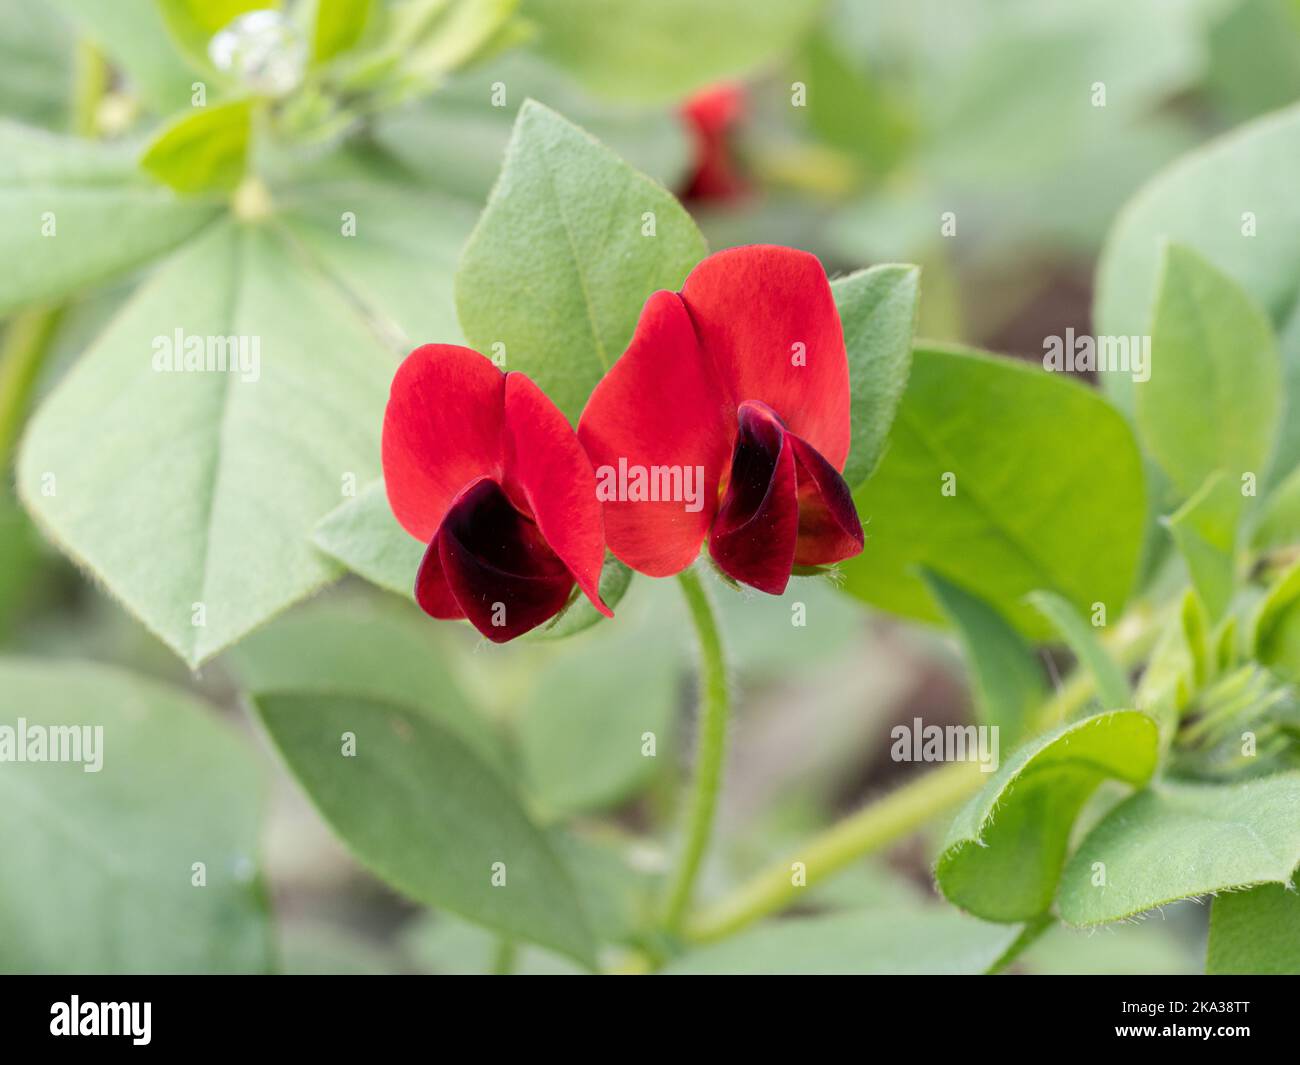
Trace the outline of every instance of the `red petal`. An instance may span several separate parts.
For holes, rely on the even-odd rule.
[[[506,486],[513,496],[518,491],[551,550],[563,562],[593,605],[608,617],[614,616],[599,597],[598,584],[605,553],[604,522],[591,463],[567,419],[547,396],[525,375],[513,371],[505,376],[505,419],[509,437],[506,455]]]
[[[660,291],[651,296],[644,307],[630,346],[595,388],[580,419],[578,433],[603,486],[610,486],[622,465],[631,473],[638,467],[649,473],[656,467],[676,468],[682,488],[692,483],[694,500],[658,501],[613,498],[603,491],[606,535],[611,551],[632,568],[659,578],[685,569],[696,557],[717,508],[718,484],[729,461],[734,425],[734,403],[721,386],[698,346],[694,327],[677,293]]]
[[[799,523],[794,455],[787,434],[775,414],[761,403],[747,402],[741,405],[730,481],[710,537],[710,553],[721,569],[733,578],[770,594],[782,594],[788,582],[794,559]]]
[[[460,608],[479,632],[494,642],[505,642],[545,622],[565,606],[573,587],[573,578],[565,564],[552,552],[538,527],[516,509],[500,486],[487,478],[468,487],[450,508],[435,541],[446,585]],[[422,565],[421,576],[430,567]]]
[[[446,620],[458,620],[466,617],[448,583],[443,571],[437,536],[435,536],[426,549],[416,576],[415,593],[416,602],[424,612],[437,619]]]
[[[414,350],[400,365],[392,382],[382,433],[382,464],[389,503],[399,523],[414,537],[426,542],[431,540],[456,496],[474,479],[485,476],[500,480],[504,461],[502,442],[504,375],[484,356],[468,348],[451,345],[425,345]]]
[[[747,190],[747,184],[735,162],[727,131],[742,115],[744,104],[744,90],[738,85],[724,84],[701,91],[687,100],[681,109],[694,139],[694,170],[684,193],[684,198],[702,200],[706,199],[723,200],[732,199]]]
[[[847,458],[850,440],[850,402],[848,364],[839,317],[825,273],[815,255],[779,246],[754,245],[727,250],[708,257],[691,272],[681,292],[703,347],[736,405],[750,399],[764,402],[780,416],[787,429],[807,441],[839,471]]]
[[[794,560],[795,565],[824,565],[850,558],[860,553],[864,545],[864,533],[848,485],[836,470],[810,445],[793,434],[787,435],[796,463],[799,528]]]

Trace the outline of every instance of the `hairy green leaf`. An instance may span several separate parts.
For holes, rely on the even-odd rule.
[[[998,726],[1002,731],[1001,742],[1011,745],[1020,736],[1034,711],[1046,698],[1046,687],[1041,666],[1031,646],[987,603],[937,574],[923,569],[922,576],[944,613],[956,629],[966,652],[981,724]]]
[[[1026,635],[1047,635],[1049,628],[1023,597],[1033,590],[1054,590],[1084,612],[1100,601],[1111,616],[1118,616],[1131,587],[1138,560],[1144,509],[1143,479],[1136,444],[1128,424],[1100,396],[1074,382],[1006,360],[963,350],[918,347],[885,457],[872,477],[854,493],[867,535],[865,552],[842,565],[846,591],[865,601],[906,616],[937,622],[942,617],[916,571],[923,565],[987,602]]]
[[[54,300],[127,271],[180,243],[216,217],[214,205],[182,200],[139,175],[132,149],[65,138],[0,120],[0,250],[8,266],[0,277],[0,314],[37,301]]]
[[[843,328],[850,369],[852,444],[842,475],[849,486],[856,489],[874,471],[884,451],[894,417],[905,388],[911,365],[912,336],[919,302],[920,271],[915,266],[890,264],[868,268],[832,282],[832,289]]]
[[[5,863],[0,899],[0,970],[11,972],[211,973],[267,971],[272,961],[265,897],[257,873],[262,782],[250,749],[206,707],[175,689],[107,667],[87,663],[0,659],[0,727],[14,731],[25,720],[29,752],[32,730],[65,727],[102,730],[97,741],[79,749],[83,762],[41,763],[0,759],[0,834],[14,859]]]
[[[1062,919],[1073,925],[1092,925],[1127,918],[1175,900],[1260,884],[1288,884],[1300,859],[1300,773],[1291,772],[1231,785],[1159,783],[1116,806],[1085,838],[1062,874],[1059,904]]]
[[[309,534],[350,485],[375,477],[384,393],[394,363],[358,318],[272,236],[256,228],[220,226],[176,254],[135,295],[33,417],[19,456],[17,482],[24,504],[60,547],[92,572],[163,641],[191,665],[199,664],[279,611],[339,575],[340,567],[311,546]]]
[[[183,115],[162,130],[147,147],[140,160],[142,168],[166,185],[184,194],[231,191],[240,183],[245,171],[252,125],[252,100],[242,99],[214,105]]]
[[[639,174],[581,130],[541,104],[530,101],[522,106],[497,185],[463,255],[456,278],[456,303],[462,327],[471,344],[488,356],[503,355],[508,368],[527,372],[575,424],[594,385],[625,349],[645,301],[657,289],[677,289],[707,248],[687,213],[668,192]]]
[[[1230,892],[1219,895],[1212,904],[1206,970],[1208,974],[1257,974],[1300,975],[1300,894],[1293,885],[1267,884],[1239,892]]]
[[[1195,493],[1212,474],[1220,471],[1239,486],[1243,474],[1253,474],[1262,481],[1270,457],[1281,410],[1281,369],[1276,343],[1267,317],[1233,281],[1188,247],[1171,243],[1164,253],[1152,327],[1150,380],[1136,384],[1136,421],[1142,440],[1185,498]]]
[[[1046,617],[1069,646],[1076,658],[1093,676],[1103,709],[1125,709],[1133,706],[1133,694],[1127,679],[1122,670],[1101,644],[1094,629],[1080,617],[1073,605],[1054,592],[1032,592],[1027,598],[1030,604]]]
[[[1023,746],[957,815],[947,835],[935,872],[941,890],[950,901],[984,919],[1009,922],[1030,920],[1047,911],[1055,895],[1067,851],[1071,829],[1085,801],[1104,779],[1115,779],[1133,786],[1143,786],[1156,768],[1159,738],[1155,722],[1143,713],[1125,710],[1105,712],[1061,727]]]
[[[468,704],[447,666],[444,645],[440,644],[432,621],[411,608],[393,608],[397,605],[334,600],[310,604],[259,630],[230,651],[227,658],[243,690],[254,694],[285,691],[367,697],[423,710],[434,720],[465,742],[485,762],[505,772],[507,765],[503,746],[489,721]]]
[[[446,909],[509,936],[545,945],[590,965],[593,961],[593,935],[579,906],[573,881],[543,833],[531,821],[508,785],[463,740],[425,712],[368,697],[294,692],[257,694],[253,702],[274,743],[315,806],[351,851],[381,879],[417,901]],[[353,755],[345,754],[350,736],[356,741]]]

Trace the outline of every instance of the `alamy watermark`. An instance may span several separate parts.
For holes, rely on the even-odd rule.
[[[82,763],[84,772],[97,774],[103,767],[103,726],[75,725],[51,725],[29,724],[26,718],[19,716],[16,726],[0,725],[0,763]]]
[[[178,326],[172,334],[154,336],[152,366],[155,372],[177,372],[238,373],[242,381],[252,383],[260,379],[260,336],[239,336],[187,334]]]
[[[1072,327],[1066,329],[1064,336],[1045,336],[1043,365],[1046,370],[1060,372],[1129,373],[1135,382],[1144,383],[1151,378],[1151,336],[1107,336],[1077,335]]]
[[[603,465],[596,469],[596,496],[600,502],[680,502],[688,513],[698,513],[704,508],[704,466],[657,465],[647,466],[629,463],[625,457],[619,457],[617,466]]]
[[[911,724],[900,724],[893,727],[890,734],[894,742],[890,750],[891,758],[898,762],[979,762],[981,772],[995,772],[999,764],[999,726],[953,725],[924,725],[921,718],[914,718]]]

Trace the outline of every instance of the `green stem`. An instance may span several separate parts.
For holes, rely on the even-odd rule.
[[[689,568],[678,576],[697,636],[700,650],[699,696],[700,700],[694,776],[687,812],[683,849],[667,895],[664,921],[670,933],[680,930],[710,837],[724,765],[729,714],[729,694],[722,644],[709,595],[696,572]]]
[[[957,762],[934,771],[867,806],[808,841],[801,849],[761,872],[738,891],[699,913],[686,927],[687,938],[700,943],[720,939],[759,918],[785,908],[806,888],[826,879],[864,855],[902,837],[975,792],[988,778],[974,762]],[[794,863],[802,863],[802,878],[794,877]]]
[[[492,964],[491,975],[511,975],[514,969],[517,956],[516,942],[506,937],[499,940]]]
[[[62,305],[48,308],[31,308],[15,315],[10,321],[0,344],[0,469],[8,470],[15,443],[22,429],[30,402],[31,394],[63,313]],[[102,54],[90,42],[80,41],[76,47],[72,106],[69,119],[72,132],[79,136],[94,137],[99,106],[109,85],[110,70]]]
[[[36,379],[62,315],[62,307],[50,309],[29,309],[14,316],[9,323],[0,346],[0,469],[8,470],[14,445],[23,425]]]
[[[94,45],[83,39],[77,43],[74,64],[74,83],[70,122],[72,132],[77,136],[92,138],[97,134],[100,105],[109,87],[111,73],[105,58]]]
[[[683,934],[691,941],[706,942],[723,938],[758,919],[788,907],[804,889],[826,879],[858,859],[905,836],[976,792],[989,779],[974,762],[959,762],[931,772],[876,801],[809,840],[795,853],[762,871],[731,894],[700,912],[688,922]],[[1031,731],[1042,731],[1068,720],[1084,707],[1095,692],[1095,680],[1088,670],[1077,670],[1039,710]],[[1161,614],[1139,606],[1117,633],[1109,648],[1122,665],[1129,666],[1150,650],[1160,631]],[[803,863],[803,876],[798,881],[793,875],[793,862]]]

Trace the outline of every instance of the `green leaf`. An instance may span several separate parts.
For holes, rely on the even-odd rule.
[[[1031,646],[987,603],[929,570],[922,570],[922,576],[944,613],[956,629],[963,645],[971,673],[979,719],[982,724],[996,726],[1004,732],[1000,742],[1010,745],[1020,736],[1034,711],[1047,695],[1041,666]]]
[[[614,7],[599,0],[526,0],[522,13],[540,28],[536,51],[571,73],[591,91],[611,98],[672,103],[715,81],[742,77],[797,44],[819,10],[821,0],[714,0],[706,5],[687,0],[626,0]]]
[[[1235,588],[1237,522],[1242,509],[1243,499],[1238,482],[1220,472],[1213,474],[1167,521],[1167,526],[1187,566],[1193,584],[1213,623],[1222,617],[1232,598]]]
[[[310,532],[348,485],[375,477],[382,412],[394,359],[377,344],[354,312],[268,234],[258,229],[222,225],[180,251],[143,286],[33,417],[18,459],[18,489],[27,508],[61,548],[88,569],[174,651],[194,667],[278,612],[338,576],[341,569],[309,544]],[[174,347],[177,329],[186,345],[198,337],[215,357],[239,350],[218,340],[244,338],[243,369],[160,373],[153,366]]]
[[[127,271],[182,242],[214,218],[217,210],[210,205],[181,201],[139,175],[132,150],[52,135],[0,120],[0,252],[9,266],[0,278],[0,315],[30,303],[58,298]]]
[[[806,66],[807,104],[809,125],[825,143],[851,154],[866,171],[874,175],[887,174],[898,162],[910,145],[914,131],[915,118],[877,71],[868,72],[834,37],[833,27],[823,27],[813,34],[804,46],[801,66]]]
[[[1295,975],[1300,972],[1300,895],[1292,885],[1267,884],[1242,892],[1231,892],[1219,895],[1212,904],[1206,967],[1207,974],[1256,974]]]
[[[1045,912],[1052,903],[1065,859],[1071,828],[1083,805],[1103,780],[1111,778],[1136,787],[1143,785],[1157,766],[1158,738],[1156,723],[1142,712],[1111,711],[1068,724],[1026,744],[1007,761],[985,787],[957,815],[947,834],[935,873],[941,890],[950,901],[984,919],[1009,922],[1030,920]]]
[[[911,364],[912,336],[918,310],[920,270],[912,265],[885,264],[865,269],[831,283],[844,332],[850,368],[852,443],[843,473],[846,483],[855,488],[868,478],[878,465],[907,382]]]
[[[194,194],[234,190],[244,175],[251,132],[252,100],[243,99],[215,105],[183,115],[162,130],[147,147],[140,161],[142,168],[166,185],[184,194]]]
[[[1222,471],[1235,483],[1247,472],[1264,479],[1280,414],[1281,372],[1275,339],[1267,317],[1235,283],[1189,248],[1171,243],[1166,249],[1152,327],[1150,380],[1136,384],[1136,421],[1141,439],[1184,496],[1194,494],[1211,474]],[[1214,433],[1201,431],[1204,426],[1214,426]]]
[[[415,578],[427,546],[413,537],[398,524],[389,506],[383,481],[379,480],[371,483],[354,498],[343,503],[320,520],[313,534],[315,545],[349,569],[385,590],[406,598],[413,598]]]
[[[67,128],[73,86],[73,71],[76,54],[75,39],[69,27],[52,6],[39,0],[0,0],[0,23],[6,28],[0,42],[0,97],[5,115],[12,119],[53,129]]]
[[[373,7],[373,0],[314,0],[315,14],[312,35],[311,55],[315,62],[322,63],[352,48],[360,39],[364,32]]]
[[[1261,884],[1288,884],[1300,858],[1300,773],[1292,772],[1231,785],[1159,783],[1116,806],[1084,839],[1062,875],[1059,905],[1062,918],[1071,925],[1086,926],[1127,918],[1179,899]],[[1100,884],[1098,863],[1103,863],[1105,884]]]
[[[254,694],[285,691],[366,697],[420,709],[466,743],[484,762],[506,773],[507,763],[503,745],[489,721],[470,706],[452,678],[432,620],[412,609],[392,609],[396,604],[333,600],[309,605],[282,618],[251,635],[228,653],[227,659],[243,689]]]
[[[173,47],[156,0],[115,0],[111,5],[98,0],[53,0],[53,5],[61,11],[122,70],[130,87],[154,112],[167,113],[190,104],[195,78],[192,70]]]
[[[881,974],[888,975],[976,974],[987,971],[1018,936],[1018,928],[985,923],[945,909],[915,907],[902,911],[844,913],[826,916],[792,918],[768,923],[719,943],[698,949],[669,964],[662,972],[667,975]]]
[[[1094,317],[1100,335],[1137,336],[1149,331],[1157,291],[1164,243],[1172,240],[1193,249],[1238,284],[1267,314],[1279,332],[1293,315],[1300,288],[1300,208],[1287,173],[1300,148],[1300,107],[1292,107],[1243,126],[1191,152],[1154,177],[1125,207],[1108,237],[1097,272]],[[1272,465],[1276,475],[1286,475],[1300,460],[1300,374],[1290,372],[1286,397],[1288,429]],[[1132,409],[1134,383],[1124,374],[1107,374],[1104,385],[1127,409]],[[1287,348],[1289,370],[1300,367],[1300,343]]]
[[[1274,488],[1258,513],[1256,521],[1250,535],[1250,546],[1259,552],[1300,543],[1300,468],[1296,468]]]
[[[366,311],[395,350],[403,356],[418,345],[431,342],[458,343],[462,340],[451,293],[458,255],[476,219],[472,208],[425,185],[401,179],[399,168],[383,158],[351,152],[282,175],[270,192],[278,221]]]
[[[17,860],[6,862],[0,894],[0,971],[59,973],[259,972],[271,966],[266,902],[256,869],[263,786],[249,747],[204,706],[175,689],[99,665],[11,658],[0,660],[0,726],[15,731],[25,719],[29,745],[34,727],[101,728],[94,759],[61,763],[0,761],[0,835]],[[193,886],[200,861],[207,886]],[[86,772],[98,759],[101,769]]]
[[[1084,612],[1100,601],[1111,616],[1118,616],[1136,572],[1143,524],[1143,480],[1136,444],[1125,420],[1094,392],[1070,380],[1003,359],[963,350],[918,347],[885,457],[872,477],[855,492],[855,501],[868,535],[864,553],[842,565],[846,590],[858,598],[904,616],[937,622],[942,617],[917,573],[924,566],[979,597],[1028,635],[1047,635],[1049,629],[1023,596],[1038,589],[1054,590]]]
[[[1093,628],[1080,616],[1072,605],[1060,596],[1050,592],[1032,592],[1027,598],[1028,602],[1051,622],[1053,626],[1069,646],[1076,658],[1093,676],[1103,709],[1125,709],[1133,706],[1133,693],[1124,673],[1101,644]]]
[[[512,937],[539,942],[591,966],[594,952],[592,934],[577,902],[574,884],[544,834],[534,825],[502,778],[456,735],[422,711],[365,697],[286,692],[257,694],[253,702],[273,741],[311,800],[350,850],[381,879],[420,903],[442,907]],[[345,733],[355,737],[355,755],[344,756]],[[504,884],[493,886],[494,873],[505,876]]]
[[[527,372],[575,423],[592,388],[626,348],[645,300],[657,289],[678,289],[689,271],[706,253],[705,243],[688,215],[668,192],[636,172],[574,125],[540,104],[529,100],[521,107],[500,178],[463,255],[456,279],[456,303],[463,331],[471,344],[490,356],[503,350],[508,367]]]
[[[1273,586],[1261,604],[1254,620],[1251,641],[1255,656],[1260,663],[1271,667],[1290,679],[1300,680],[1300,562],[1296,562],[1286,571]]]
[[[631,796],[662,771],[663,761],[675,748],[674,726],[678,704],[682,652],[663,625],[652,622],[606,626],[571,645],[545,668],[521,709],[517,733],[530,793],[548,813],[560,815],[610,806]],[[652,755],[644,754],[647,732],[655,737]]]

